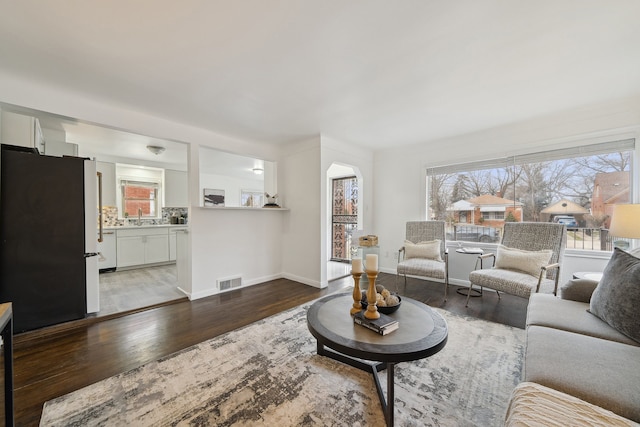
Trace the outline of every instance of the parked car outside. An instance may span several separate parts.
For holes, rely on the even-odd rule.
[[[570,216],[560,215],[553,218],[553,222],[566,225],[568,230],[569,229],[573,229],[578,228],[578,224],[575,218],[576,217]]]
[[[446,233],[447,240],[466,241],[488,243],[494,243],[500,241],[500,229],[495,227],[480,226],[472,225],[454,225],[453,230]]]

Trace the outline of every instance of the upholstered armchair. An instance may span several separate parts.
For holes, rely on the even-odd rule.
[[[471,272],[469,276],[469,291],[475,286],[497,290],[498,298],[502,292],[525,298],[529,298],[532,293],[540,292],[557,293],[561,264],[563,260],[566,237],[566,226],[562,224],[527,222],[505,223],[502,241],[497,249],[497,253],[488,253],[479,256],[481,268],[485,260],[492,259],[493,265],[490,269],[478,269]],[[467,307],[472,292],[468,292],[466,303]]]
[[[446,250],[445,221],[411,221],[406,223],[406,234],[404,246],[399,249],[396,279],[400,275],[404,276],[405,290],[407,282],[406,275],[423,277],[444,282],[444,299],[447,300],[448,281],[448,254]]]

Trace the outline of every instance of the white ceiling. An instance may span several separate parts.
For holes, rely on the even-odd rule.
[[[434,139],[494,127],[550,113],[640,94],[640,0],[543,0],[531,1],[477,0],[242,0],[183,0],[116,0],[93,2],[75,0],[0,0],[0,70],[66,89],[109,103],[242,138],[271,143],[287,142],[322,133],[374,149],[426,142]]]

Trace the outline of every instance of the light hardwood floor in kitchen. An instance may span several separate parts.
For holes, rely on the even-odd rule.
[[[184,294],[177,289],[176,264],[165,265],[120,271],[101,273],[99,278],[100,294],[100,310],[95,316],[100,317],[164,303],[187,298]]]

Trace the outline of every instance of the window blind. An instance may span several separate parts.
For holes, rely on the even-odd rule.
[[[521,155],[471,162],[434,167],[430,167],[426,170],[428,176],[472,171],[499,168],[505,168],[517,164],[537,163],[554,160],[559,160],[569,158],[581,157],[633,150],[635,149],[635,138],[608,142],[554,150],[549,150]]]

